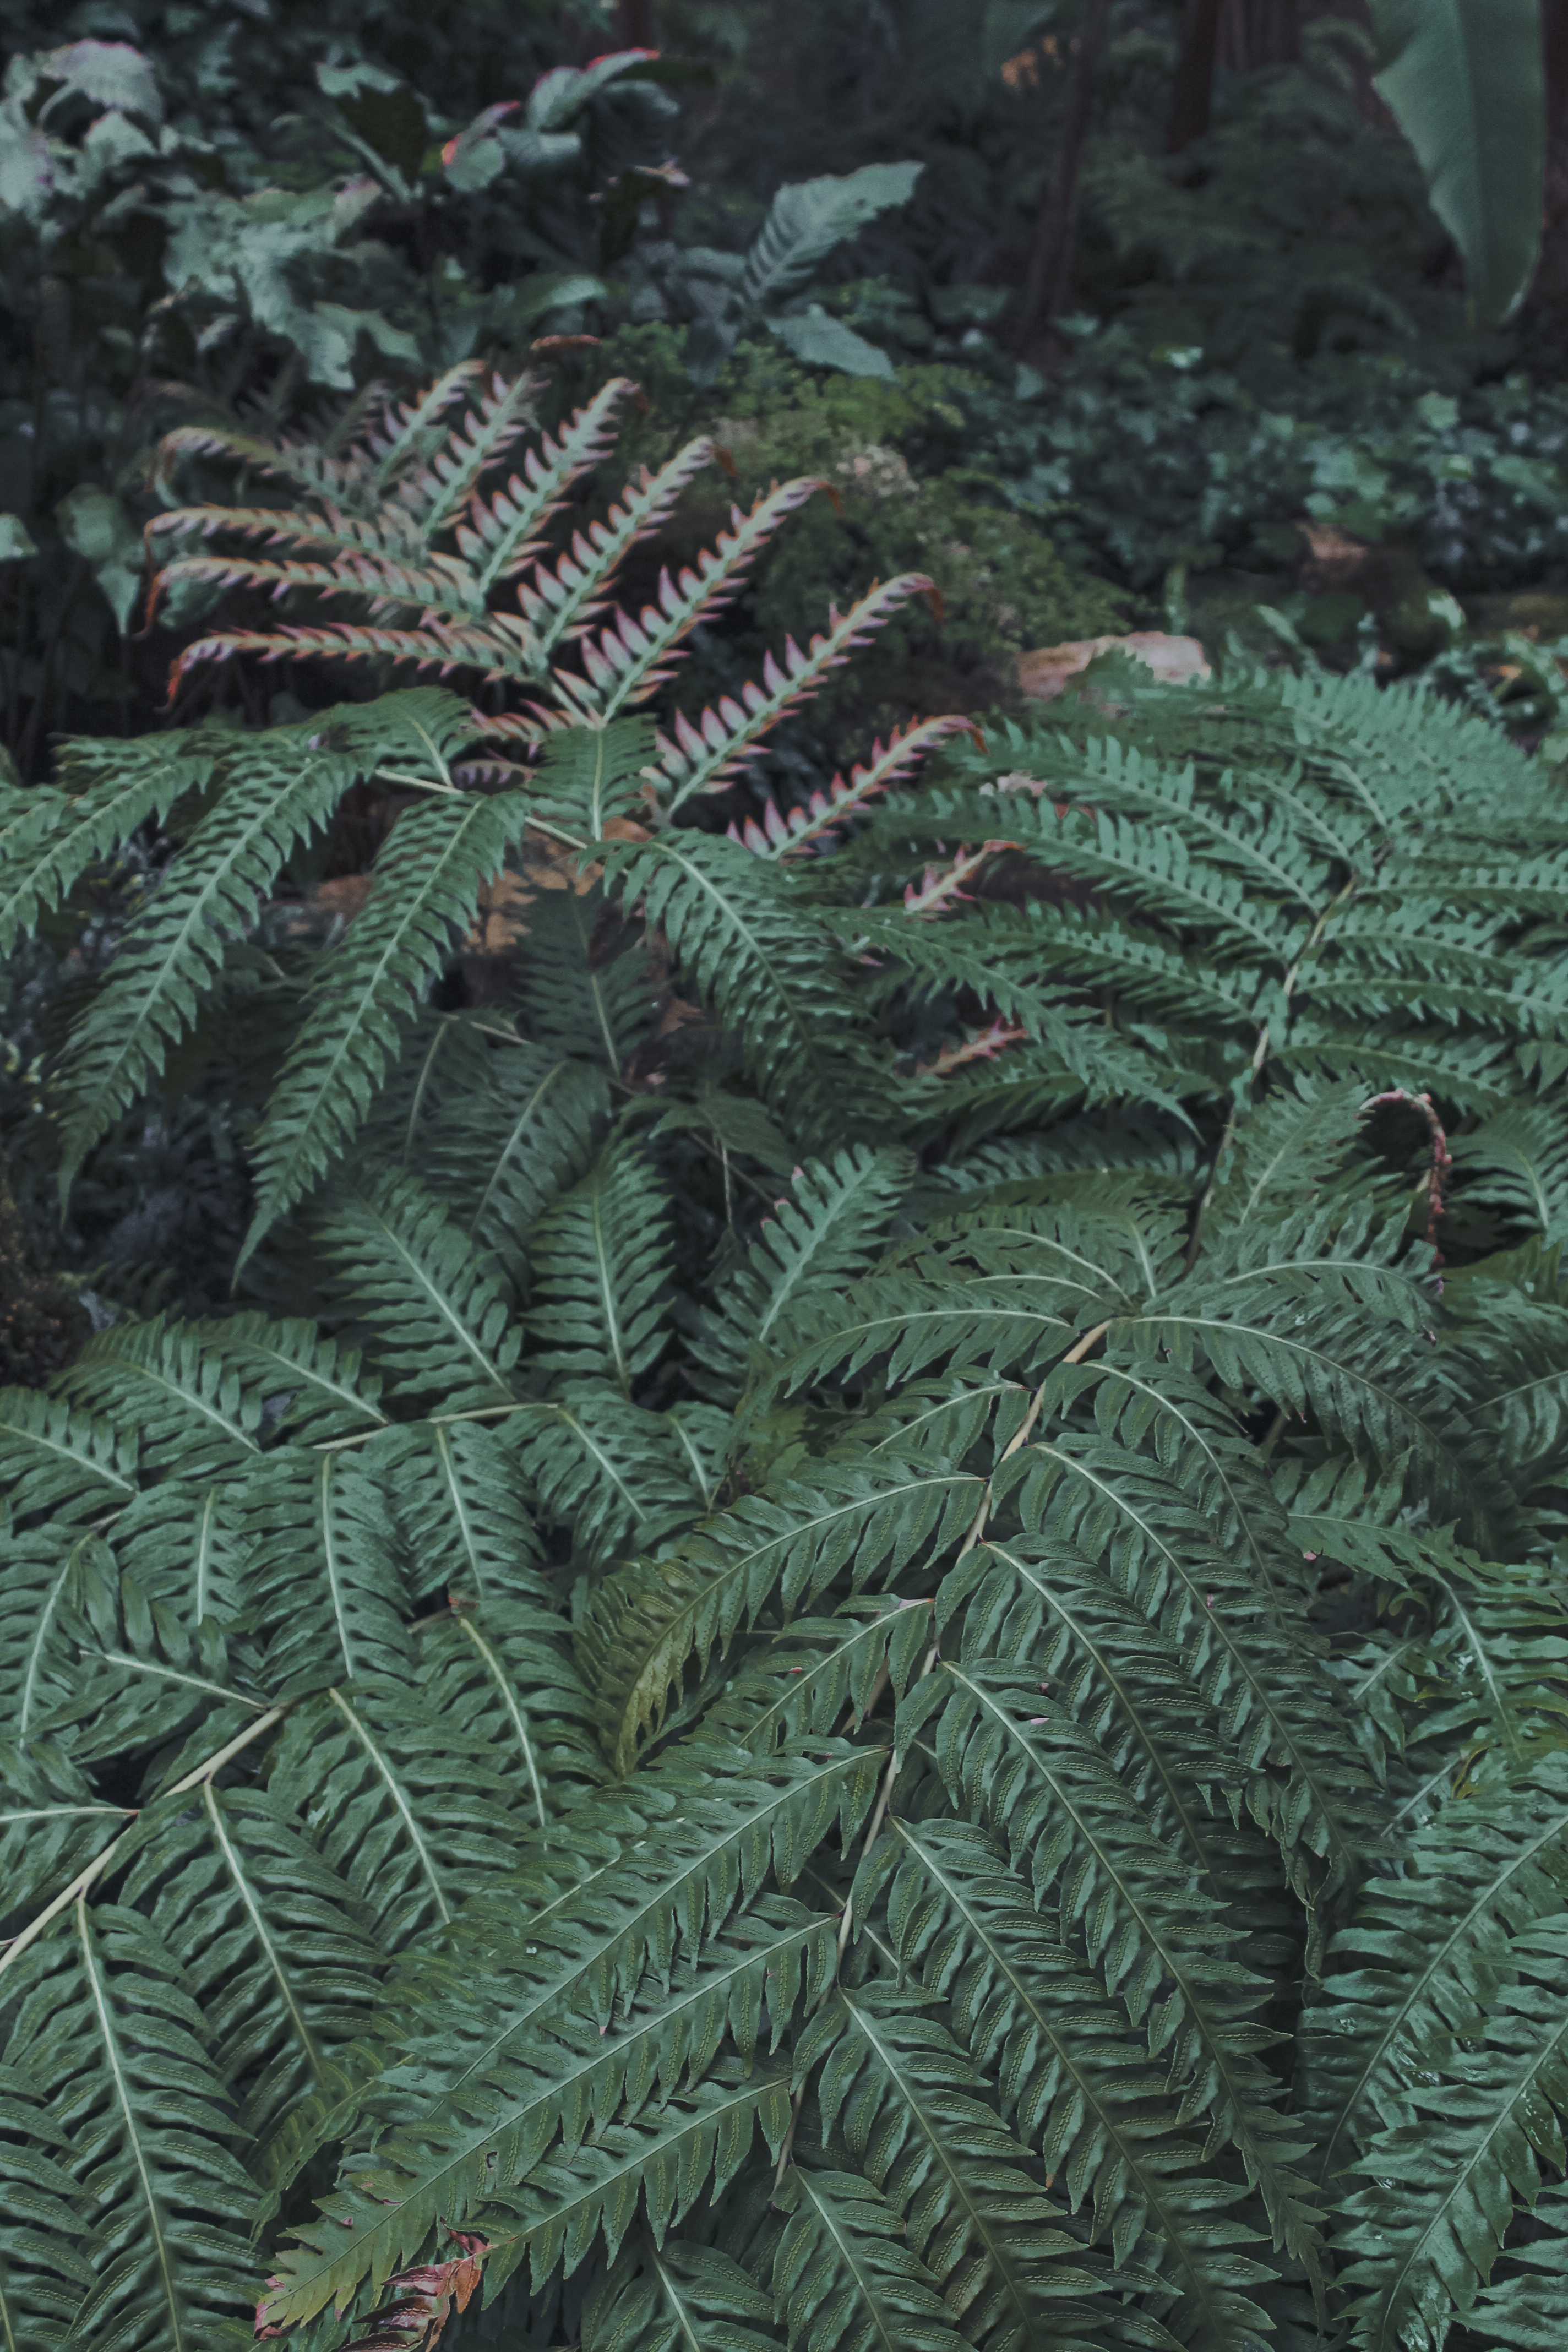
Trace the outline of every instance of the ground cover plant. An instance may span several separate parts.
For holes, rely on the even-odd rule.
[[[221,593],[175,677],[335,678],[342,700],[278,726],[196,725],[64,747],[54,785],[5,787],[0,895],[7,941],[91,925],[120,845],[159,844],[100,962],[84,962],[47,1097],[62,1182],[137,1105],[202,1078],[223,1088],[251,1174],[237,1296],[206,1318],[121,1311],[47,1386],[5,1391],[0,2315],[18,2347],[769,2347],[1550,2346],[1563,2327],[1568,1779],[1563,1767],[1565,825],[1555,770],[1430,691],[1244,667],[1174,689],[1114,660],[1032,719],[921,720],[797,803],[754,783],[772,734],[931,585],[899,574],[705,705],[681,656],[825,487],[782,480],[674,566],[658,535],[729,456],[705,436],[628,480],[612,452],[626,383],[543,431],[539,382],[463,366],[311,437],[190,428],[166,459],[213,472],[158,535],[163,601]],[[367,884],[321,878],[321,843],[347,824],[375,845]]]

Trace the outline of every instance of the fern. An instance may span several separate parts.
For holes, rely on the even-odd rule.
[[[612,600],[626,554],[662,531],[707,450],[680,451],[597,514],[586,503],[623,384],[538,443],[523,391],[465,367],[325,449],[205,436],[291,503],[198,512],[210,569],[322,601],[250,639],[265,654],[376,646],[501,684],[480,714],[452,690],[414,686],[297,727],[76,751],[64,793],[0,813],[16,920],[69,922],[75,885],[154,816],[174,843],[64,1054],[71,1150],[136,1097],[198,1021],[235,1055],[258,1201],[240,1301],[204,1321],[121,1313],[47,1392],[0,1398],[0,1849],[7,1874],[0,1959],[0,2315],[17,2345],[237,2346],[260,2326],[307,2352],[500,2341],[617,2349],[1200,2347],[1554,2343],[1561,2333],[1568,1830],[1561,1519],[1568,1467],[1568,1311],[1561,1281],[1563,830],[1542,772],[1470,719],[1370,682],[1235,677],[1179,690],[1107,669],[1110,701],[965,740],[945,719],[892,740],[814,808],[699,811],[908,580],[699,720],[631,715],[809,485],[789,484],[626,614]],[[367,898],[331,947],[287,931],[289,861],[353,785],[384,836]],[[265,1072],[231,1022],[224,974],[254,925],[278,1018]]]

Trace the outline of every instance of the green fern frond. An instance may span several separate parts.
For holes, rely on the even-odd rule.
[[[419,1646],[422,1696],[435,1715],[487,1741],[489,1762],[521,1787],[517,1803],[542,1834],[602,1777],[593,1701],[571,1659],[564,1620],[545,1608],[494,1598],[479,1610],[459,1609],[422,1631]]]
[[[849,2151],[901,2220],[906,2243],[930,2275],[969,2342],[1022,2352],[1047,2326],[1058,2336],[1109,2317],[1088,2302],[1100,2282],[1081,2264],[1082,2243],[1058,2225],[1066,2216],[1029,2172],[1030,2154],[1005,2130],[986,2095],[990,2086],[931,2011],[931,1998],[874,1984],[839,1993],[802,2041],[797,2063],[820,2063],[816,2096],[826,2135]]]
[[[40,786],[8,800],[0,835],[0,954],[9,955],[19,935],[35,929],[41,917],[57,908],[89,867],[121,846],[148,820],[162,821],[181,798],[203,791],[216,772],[226,744],[219,735],[183,730],[127,744],[83,741],[71,745],[60,762],[64,791]]]
[[[958,2352],[963,2342],[932,2275],[905,2242],[903,2217],[869,2182],[857,2175],[795,2163],[780,2184],[775,2201],[790,2216],[775,2258],[773,2284],[792,2341],[815,2352]]]
[[[72,1040],[67,1061],[61,1185],[66,1190],[87,1152],[115,1118],[163,1071],[169,1049],[192,1024],[201,1002],[216,987],[230,938],[244,933],[291,850],[323,824],[360,772],[357,764],[333,750],[311,748],[307,726],[284,731],[284,740],[255,752],[205,819],[128,930],[102,989]]]
[[[557,1525],[570,1528],[574,1553],[599,1567],[630,1542],[650,1552],[701,1511],[706,1498],[694,1481],[690,1454],[668,1418],[637,1406],[612,1383],[574,1381],[564,1383],[547,1402],[527,1405],[518,1414],[521,1459],[545,1512]]]
[[[984,1490],[981,1479],[959,1470],[928,1471],[892,1461],[879,1472],[821,1468],[809,1484],[775,1483],[769,1496],[746,1497],[692,1537],[672,1556],[622,1567],[596,1593],[581,1637],[584,1664],[601,1704],[606,1747],[618,1769],[627,1769],[641,1738],[657,1728],[690,1659],[705,1669],[713,1652],[724,1657],[741,1627],[752,1625],[776,1593],[787,1613],[810,1605],[844,1571],[856,1592],[879,1575],[885,1591],[918,1559],[942,1552],[973,1518]]]
[[[242,2134],[213,2062],[204,2015],[181,1969],[149,1921],[130,1908],[77,1899],[53,1934],[30,1947],[8,1989],[12,2019],[7,2051],[22,2132],[43,2145],[28,2168],[57,2237],[47,2259],[59,2284],[89,2283],[67,2309],[58,2284],[47,2299],[74,2339],[141,2352],[196,2352],[206,2329],[247,2297],[251,2258],[242,2231],[256,2189],[234,2151]]]
[[[301,1031],[293,1041],[268,1108],[256,1148],[258,1204],[240,1262],[251,1253],[272,1223],[294,1205],[347,1150],[396,1053],[402,1024],[450,949],[453,935],[471,924],[482,885],[499,869],[509,843],[521,832],[526,803],[515,793],[489,799],[446,791],[429,805],[403,816],[377,856],[370,898],[340,946],[323,961]]]
[[[1456,2311],[1467,2313],[1490,2270],[1513,2217],[1516,2195],[1527,2212],[1540,2197],[1542,2164],[1560,2170],[1568,2097],[1568,1931],[1560,1914],[1510,1939],[1508,1976],[1490,2008],[1483,2047],[1446,2063],[1447,2047],[1421,2051],[1423,2080],[1411,2084],[1410,2102],[1418,2118],[1373,2137],[1361,2162],[1373,2184],[1346,2200],[1350,2225],[1342,2238],[1346,2291],[1361,2290],[1349,2310],[1355,2342],[1378,2350],[1421,2339],[1440,2340]]]
[[[672,1276],[667,1200],[654,1171],[639,1156],[626,1149],[605,1148],[592,1171],[544,1213],[531,1236],[532,1303],[527,1318],[540,1368],[565,1375],[613,1382],[629,1396],[633,1383],[653,1368],[667,1343],[661,1301]]]
[[[537,766],[529,772],[531,821],[552,835],[584,845],[605,840],[609,824],[647,810],[644,786],[650,775],[654,744],[653,730],[646,719],[633,718],[601,727],[571,726],[551,732],[542,747]]]
[[[121,1509],[136,1496],[137,1434],[134,1426],[109,1424],[36,1390],[16,1388],[0,1391],[0,1476],[4,1476],[5,1502],[13,1517],[26,1517],[42,1511],[67,1521]]]
[[[295,1819],[264,1790],[216,1786],[209,1777],[195,1797],[169,1796],[141,1815],[131,1847],[132,1865],[121,1890],[126,1903],[148,1903],[153,1925],[180,1965],[202,2013],[218,2071],[226,2082],[245,2084],[239,2119],[247,2135],[266,2138],[300,2095],[323,2084],[334,2050],[364,2031],[384,1968],[344,1881],[321,1860]]]
[[[416,1179],[384,1171],[363,1192],[342,1187],[331,1198],[319,1227],[325,1250],[340,1269],[342,1281],[376,1336],[377,1354],[403,1398],[437,1392],[452,1410],[494,1408],[512,1401],[509,1378],[521,1344],[510,1324],[509,1305],[491,1269]]]
[[[602,955],[596,952],[595,932],[605,907],[598,887],[589,891],[552,893],[531,910],[524,1008],[532,1034],[547,1055],[572,1057],[576,1063],[602,1070],[615,1081],[648,1033],[658,996],[644,956],[635,945],[619,944]]]
[[[142,1468],[150,1472],[174,1469],[195,1478],[239,1469],[259,1454],[264,1399],[243,1384],[237,1369],[209,1346],[203,1328],[157,1318],[146,1323],[121,1322],[93,1335],[60,1383],[59,1392],[93,1415],[136,1428],[141,1433]]]
[[[550,568],[542,563],[520,587],[519,602],[542,656],[583,632],[603,610],[615,577],[633,546],[658,531],[668,519],[684,488],[714,459],[713,444],[701,436],[682,446],[654,473],[644,467],[637,480],[626,487],[604,520],[590,519],[584,532],[575,533],[573,547]],[[618,389],[625,395],[632,387],[623,380]]]
[[[245,1496],[252,1543],[245,1571],[247,1598],[267,1643],[265,1675],[268,1688],[283,1698],[371,1673],[413,1680],[413,1653],[405,1626],[409,1595],[387,1497],[358,1453],[282,1449],[247,1483]]]
[[[1513,1979],[1512,1937],[1560,1915],[1568,1891],[1568,1768],[1559,1754],[1542,1760],[1521,1787],[1501,1784],[1453,1801],[1413,1841],[1407,1874],[1369,1879],[1352,1921],[1334,1938],[1321,1995],[1304,2013],[1307,2077],[1321,2179],[1331,2187],[1382,2130],[1415,2123],[1421,2071],[1430,2050],[1480,2042],[1500,1989]]]
[[[584,2299],[583,2352],[686,2352],[686,2347],[722,2344],[725,2352],[766,2352],[775,2340],[766,2330],[773,2316],[773,2302],[727,2252],[668,2236],[658,2248],[647,2239],[638,2248],[628,2244],[604,2281]]]
[[[949,1995],[956,2036],[1005,2088],[1004,2111],[1026,2146],[1038,2143],[1048,2175],[1063,2185],[1073,2210],[1089,2201],[1097,2232],[1108,2231],[1118,2268],[1138,2257],[1155,2265],[1182,2294],[1188,2323],[1221,2352],[1240,2352],[1262,2316],[1244,2290],[1272,2274],[1238,2250],[1258,2234],[1232,2214],[1241,2197],[1239,2185],[1202,2170],[1199,2147],[1176,2137],[1181,2111],[1168,2095],[1170,2080],[1076,1956],[1051,1937],[1006,1867],[1005,1849],[967,1825],[929,1822],[918,1826],[894,1819],[889,1828],[900,1861],[889,1900],[889,1930],[904,1964],[918,1965],[929,1988]]]
[[[790,1194],[781,1199],[724,1286],[696,1351],[732,1395],[743,1381],[749,1349],[780,1346],[795,1312],[865,1270],[913,1172],[908,1156],[859,1145],[837,1152],[830,1160],[811,1160],[795,1173]]]
[[[513,1599],[542,1608],[550,1603],[550,1588],[540,1572],[541,1547],[515,1444],[514,1415],[494,1424],[455,1417],[405,1425],[378,1443],[370,1458],[395,1504],[409,1558],[416,1563],[420,1592],[448,1594],[459,1608]]]

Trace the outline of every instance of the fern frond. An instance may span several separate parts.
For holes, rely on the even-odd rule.
[[[521,1459],[547,1516],[570,1529],[574,1552],[600,1567],[629,1542],[651,1551],[700,1512],[705,1497],[695,1483],[689,1452],[666,1417],[630,1403],[619,1388],[610,1383],[575,1381],[564,1383],[547,1402],[527,1405],[518,1414]]]
[[[521,1040],[489,1056],[483,1084],[455,1094],[442,1093],[429,1120],[429,1139],[417,1156],[421,1173],[475,1245],[494,1255],[516,1283],[526,1265],[526,1238],[547,1205],[584,1171],[596,1127],[608,1116],[609,1096],[603,1074],[587,1064]]]
[[[1269,2080],[1255,2054],[1267,2034],[1250,2021],[1267,1985],[1226,1956],[1224,1916],[1210,1901],[1172,1885],[1168,1853],[1095,1740],[1015,1667],[978,1663],[942,1666],[951,1687],[936,1736],[936,1755],[949,1793],[1007,1843],[1016,1870],[1029,1874],[1037,1906],[1058,1890],[1061,1941],[1068,1943],[1082,1917],[1088,1958],[1136,2023],[1148,2020],[1151,2055],[1169,2054],[1173,2074],[1192,2084],[1183,2102],[1183,2116],[1208,2116],[1211,2146],[1234,2146],[1251,2187],[1260,2191],[1277,2242],[1310,2267],[1317,2262],[1321,2219],[1300,2166],[1307,2153],[1297,2126],[1273,2111]],[[1154,1991],[1167,1983],[1172,1989],[1153,2009]]]
[[[618,1769],[628,1769],[641,1738],[657,1728],[690,1659],[705,1670],[714,1651],[724,1657],[741,1627],[750,1627],[776,1592],[789,1614],[813,1602],[845,1570],[854,1592],[879,1575],[885,1591],[920,1558],[943,1549],[973,1518],[984,1488],[980,1478],[957,1469],[929,1471],[892,1461],[874,1475],[862,1469],[816,1468],[810,1484],[776,1481],[768,1496],[745,1497],[666,1558],[626,1565],[602,1585],[582,1633],[584,1664],[599,1698],[607,1748]]]
[[[1005,2086],[1004,2110],[1026,2145],[1039,2144],[1048,2175],[1063,2183],[1072,2208],[1089,2202],[1097,2231],[1109,2231],[1119,2268],[1139,2254],[1181,2290],[1188,2320],[1218,2352],[1241,2352],[1261,2315],[1244,2290],[1272,2275],[1238,2249],[1257,2236],[1232,2210],[1241,2200],[1240,2185],[1202,2169],[1200,2148],[1177,2137],[1181,2113],[1167,2095],[1169,2078],[1078,1958],[1048,1935],[1007,1869],[1005,1848],[964,1823],[906,1822],[890,1816],[888,1829],[900,1860],[889,1903],[889,1928],[901,1960],[919,1967],[930,1989],[949,1994],[955,2032],[975,2061]]]
[[[289,1714],[271,1761],[268,1791],[303,1821],[331,1819],[318,1850],[362,1908],[366,1928],[379,1952],[391,1955],[423,1929],[447,1927],[476,1887],[507,1876],[519,1858],[528,1824],[513,1785],[491,1765],[488,1742],[445,1723],[405,1684],[370,1676],[352,1687],[329,1686]]]
[[[585,720],[605,724],[624,708],[646,699],[671,675],[681,643],[699,624],[711,618],[737,593],[745,573],[784,519],[825,485],[816,478],[805,478],[773,488],[745,514],[732,508],[730,527],[673,579],[668,570],[661,574],[656,603],[646,605],[637,619],[623,610],[610,627],[579,641],[584,675],[582,680],[558,671],[555,682]]]
[[[635,390],[628,378],[613,377],[561,427],[559,440],[546,436],[523,460],[521,479],[514,474],[505,489],[483,497],[475,487],[492,458],[488,450],[472,467],[464,491],[468,520],[456,525],[458,549],[472,569],[480,596],[523,568],[538,551],[540,529],[559,510],[571,484],[603,459],[611,445],[610,420],[615,408]],[[427,537],[460,502],[447,491],[441,509],[432,509],[423,526]],[[531,625],[534,617],[524,595],[523,611]],[[548,650],[544,641],[535,637],[538,656]]]
[[[793,2343],[805,2343],[812,2352],[895,2352],[903,2346],[914,2352],[958,2352],[963,2341],[930,2272],[903,2241],[905,2225],[900,2212],[862,2177],[795,2163],[780,2183],[775,2201],[789,2217],[775,2259],[773,2284]]]
[[[401,1026],[449,950],[453,935],[471,924],[482,884],[499,868],[509,843],[520,832],[524,805],[516,794],[489,799],[451,793],[400,819],[376,858],[370,898],[338,948],[324,960],[302,1028],[290,1047],[256,1143],[258,1207],[241,1255],[242,1265],[274,1221],[291,1208],[347,1149],[396,1052]]]
[[[1024,2352],[1044,2326],[1059,2336],[1078,2326],[1092,2330],[1104,2315],[1085,2301],[1099,2284],[1092,2273],[1064,2257],[1083,2255],[1082,2244],[1058,2225],[1066,2216],[1029,2173],[1029,2153],[1006,2131],[985,2095],[991,2088],[931,2010],[931,1997],[872,1984],[839,1993],[801,2041],[796,2065],[820,2063],[816,2096],[826,2136],[847,2148],[901,2221],[907,2244],[930,2274],[968,2341],[1011,2352]]]
[[[633,1383],[655,1365],[666,1344],[660,1300],[672,1275],[666,1197],[655,1173],[638,1156],[624,1148],[605,1147],[590,1173],[545,1213],[531,1236],[533,1301],[528,1318],[540,1367],[563,1374],[613,1382],[629,1396]]]
[[[653,474],[644,467],[637,480],[626,486],[605,520],[590,519],[585,530],[574,533],[570,551],[561,555],[551,568],[541,563],[531,579],[521,583],[518,601],[542,655],[546,656],[563,641],[578,635],[604,610],[614,578],[633,546],[657,532],[668,519],[682,489],[713,459],[713,444],[701,436],[682,446]],[[623,379],[622,394],[632,389]]]
[[[672,829],[646,844],[613,847],[606,860],[606,884],[628,908],[640,899],[647,922],[660,926],[684,974],[744,1042],[748,1066],[770,1097],[790,1108],[800,1123],[822,1124],[821,1102],[837,1084],[852,1100],[857,1076],[863,1090],[872,1074],[845,1069],[840,1042],[848,1028],[847,991],[825,964],[822,942],[802,919],[804,910],[781,869],[725,840]]]
[[[487,1741],[489,1761],[509,1780],[518,1783],[517,1806],[542,1835],[602,1778],[592,1698],[571,1659],[565,1622],[554,1611],[510,1600],[491,1599],[479,1611],[460,1608],[423,1630],[420,1640],[421,1692],[435,1715]]]
[[[59,1391],[91,1414],[134,1427],[141,1433],[142,1469],[151,1472],[174,1469],[197,1479],[237,1470],[259,1454],[264,1400],[253,1390],[247,1392],[236,1369],[207,1345],[202,1327],[174,1322],[161,1316],[142,1324],[124,1320],[93,1335],[60,1383]]]
[[[472,1607],[512,1599],[542,1608],[550,1604],[550,1588],[539,1571],[542,1552],[517,1453],[512,1416],[495,1425],[455,1416],[403,1426],[377,1444],[370,1458],[395,1501],[410,1559],[417,1562],[420,1592],[450,1594],[454,1606]]]
[[[210,2054],[205,2022],[183,1971],[150,1922],[128,1907],[77,1900],[53,1933],[26,1951],[8,1991],[12,2020],[7,2050],[21,2129],[49,2150],[48,2165],[32,2164],[45,2211],[62,2242],[44,2257],[62,2284],[91,2280],[82,2294],[49,2297],[71,2337],[135,2352],[195,2352],[205,2331],[247,2298],[251,2256],[240,2229],[248,2219],[256,2187],[233,2151],[240,2130]]]
[[[266,2137],[296,2098],[324,2082],[334,2049],[364,2031],[384,1967],[344,1882],[319,1858],[293,1817],[265,1790],[216,1786],[208,1777],[195,1798],[173,1794],[142,1814],[130,1849],[132,1863],[121,1893],[130,1905],[147,1901],[153,1927],[185,1972],[224,2080],[246,2085],[238,2116],[247,2135]]]
[[[531,820],[585,845],[604,840],[611,822],[647,809],[644,788],[654,747],[653,731],[644,719],[616,720],[605,727],[565,726],[550,734],[542,747],[537,766],[527,773],[531,786],[530,809]]]
[[[375,1333],[379,1359],[393,1376],[400,1397],[439,1394],[452,1411],[494,1407],[512,1401],[509,1375],[519,1357],[520,1336],[509,1327],[509,1305],[490,1268],[416,1179],[384,1171],[363,1192],[342,1188],[331,1197],[320,1226],[324,1249],[339,1267],[343,1285]]]
[[[278,1697],[289,1697],[369,1673],[413,1680],[413,1652],[403,1622],[408,1612],[405,1575],[386,1497],[357,1454],[285,1448],[271,1456],[245,1489],[252,1546],[245,1571],[246,1594],[267,1640],[264,1677]]]
[[[57,908],[89,866],[126,843],[145,822],[162,822],[177,801],[207,786],[226,747],[219,736],[184,730],[128,743],[75,742],[61,759],[63,792],[41,785],[8,800],[0,836],[0,955],[9,955],[19,935],[35,928],[41,917]]]
[[[786,636],[782,666],[771,652],[765,656],[761,682],[744,680],[735,695],[723,697],[695,723],[678,712],[673,721],[673,737],[659,738],[668,808],[672,814],[698,793],[720,791],[755,757],[763,735],[822,688],[830,674],[913,595],[933,593],[933,583],[925,573],[907,573],[873,587],[842,615],[831,611],[827,630],[812,636],[805,653]],[[906,772],[927,744],[967,722],[951,718],[921,722],[895,737],[885,753],[879,746],[870,771],[857,769],[850,787],[835,781],[832,796],[848,813]]]
[[[1372,2348],[1442,2337],[1455,2311],[1467,2312],[1488,2276],[1514,2214],[1516,2195],[1528,2211],[1540,2195],[1542,2163],[1558,2171],[1563,2147],[1563,2115],[1568,2108],[1568,1928],[1561,1915],[1515,1935],[1509,1947],[1508,1973],[1487,2018],[1484,2043],[1455,2063],[1443,2044],[1421,2051],[1421,2074],[1409,2092],[1418,2120],[1382,2132],[1366,2147],[1362,2167],[1373,2183],[1346,2200],[1350,2223],[1342,2239],[1347,2291],[1363,2290],[1349,2309],[1356,2341]]]
[[[668,2236],[658,2248],[647,2239],[638,2249],[628,2245],[604,2281],[585,2296],[583,2319],[583,2352],[682,2352],[682,2348],[721,2340],[727,2352],[768,2352],[775,2338],[763,2330],[773,2321],[773,2301],[727,2252]]]
[[[781,1199],[748,1250],[746,1261],[732,1271],[696,1350],[733,1393],[742,1382],[750,1348],[779,1348],[796,1312],[865,1270],[913,1172],[911,1161],[903,1154],[858,1145],[835,1154],[831,1160],[811,1160],[796,1172],[790,1194]]]
[[[1352,1921],[1334,1937],[1321,2000],[1308,2006],[1303,2021],[1310,2115],[1316,2129],[1320,2177],[1332,2186],[1382,2130],[1416,2123],[1420,2071],[1433,2049],[1475,2042],[1483,2037],[1500,1987],[1512,1979],[1511,1938],[1559,1916],[1568,1893],[1568,1767],[1559,1754],[1541,1760],[1518,1790],[1503,1784],[1447,1805],[1412,1843],[1405,1874],[1369,1879]]]
[[[133,1426],[109,1424],[37,1390],[16,1388],[0,1391],[0,1476],[10,1514],[17,1519],[42,1511],[68,1521],[123,1508],[137,1494],[138,1436]]]
[[[204,818],[145,907],[130,925],[100,993],[72,1039],[66,1061],[61,1185],[66,1190],[87,1152],[117,1116],[163,1071],[169,1049],[192,1024],[201,1002],[216,985],[229,940],[248,929],[264,898],[291,851],[325,822],[360,772],[358,763],[331,749],[311,749],[307,727],[280,730],[282,741],[262,738],[215,808]]]

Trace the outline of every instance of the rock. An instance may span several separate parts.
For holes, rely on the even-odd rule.
[[[1162,682],[1181,683],[1211,677],[1211,669],[1198,639],[1159,632],[1139,632],[1121,636],[1108,635],[1023,652],[1016,659],[1019,688],[1026,698],[1048,701],[1061,697],[1072,678],[1084,671],[1098,656],[1119,651],[1146,665]]]

